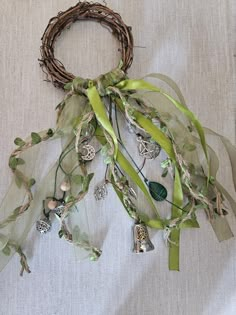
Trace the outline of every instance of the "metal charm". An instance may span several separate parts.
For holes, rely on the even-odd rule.
[[[63,203],[60,204],[54,209],[52,211],[58,218],[62,218],[61,217],[63,213],[64,207],[65,207]]]
[[[147,159],[154,159],[159,155],[161,150],[161,146],[157,143],[149,139],[146,139],[141,136],[140,135],[137,139],[138,143],[139,141],[138,147],[139,155]]]
[[[103,183],[103,184],[96,187],[94,191],[94,195],[96,200],[98,201],[104,199],[106,198],[104,197],[106,197],[108,193],[106,185],[106,183]]]
[[[90,161],[94,159],[95,155],[96,151],[95,153],[95,148],[92,146],[88,144],[84,145],[83,145],[80,151],[81,152],[81,156],[84,161]]]
[[[47,233],[51,228],[51,221],[47,218],[45,217],[41,219],[36,222],[36,227],[37,231],[43,234]]]
[[[82,128],[81,133],[81,137],[84,137],[89,139],[94,135],[95,131],[95,130],[94,126],[90,123],[89,124],[83,127]]]
[[[136,224],[135,223],[133,232],[134,234],[134,247],[133,251],[136,253],[148,252],[149,251],[154,250],[154,246],[151,241],[149,237],[148,231],[146,225],[142,223],[138,223],[140,224]]]

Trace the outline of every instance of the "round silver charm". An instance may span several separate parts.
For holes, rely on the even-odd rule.
[[[95,153],[95,148],[92,146],[88,144],[84,145],[83,145],[80,150],[81,156],[84,161],[90,161],[94,159],[96,152]]]
[[[85,137],[89,139],[94,135],[95,131],[95,130],[94,126],[90,123],[89,124],[83,127],[82,126],[81,135],[83,137]]]
[[[106,183],[103,183],[103,184],[96,187],[94,191],[94,195],[96,200],[98,201],[104,199],[106,198],[104,197],[106,197],[108,193],[106,185]]]
[[[161,148],[159,144],[149,139],[146,139],[141,136],[140,135],[137,139],[138,143],[139,141],[138,147],[139,155],[147,159],[154,159],[160,154]]]
[[[65,207],[63,203],[60,204],[54,209],[51,211],[60,219],[63,213],[64,207]]]
[[[51,222],[48,218],[44,217],[46,218],[43,218],[37,221],[36,223],[36,227],[37,231],[43,234],[47,233],[51,228]]]

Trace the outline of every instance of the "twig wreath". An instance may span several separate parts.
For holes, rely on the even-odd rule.
[[[148,235],[148,228],[163,230],[169,250],[169,270],[179,270],[180,233],[183,228],[199,228],[196,212],[199,208],[204,210],[219,241],[225,240],[233,236],[227,220],[228,207],[236,214],[236,203],[225,188],[217,180],[219,162],[215,152],[206,142],[206,136],[217,137],[229,157],[232,169],[234,187],[236,190],[236,148],[224,137],[207,128],[203,127],[197,118],[187,107],[181,91],[173,80],[163,74],[151,74],[146,76],[164,82],[176,95],[176,99],[160,88],[143,79],[128,79],[127,72],[133,60],[133,39],[130,27],[126,26],[119,15],[107,7],[96,3],[80,2],[73,7],[51,19],[42,37],[41,58],[40,63],[43,70],[47,75],[47,80],[66,91],[65,97],[56,108],[58,113],[56,127],[37,133],[33,131],[27,139],[15,138],[16,148],[9,157],[9,165],[15,177],[1,206],[0,235],[0,270],[4,267],[15,252],[19,253],[22,268],[21,275],[25,271],[30,272],[26,257],[21,248],[32,226],[36,223],[37,230],[41,233],[47,233],[51,228],[51,218],[56,217],[59,222],[59,237],[71,243],[83,257],[88,257],[92,260],[97,260],[102,253],[100,249],[92,245],[84,228],[83,210],[82,201],[89,189],[94,173],[89,171],[97,154],[101,154],[106,167],[104,179],[95,187],[94,194],[97,201],[104,199],[108,193],[107,184],[112,186],[130,217],[134,222],[134,252],[141,253],[155,249]],[[86,19],[96,21],[109,28],[120,43],[121,60],[117,68],[92,80],[79,77],[67,72],[63,64],[54,57],[54,43],[64,29],[76,21]],[[144,161],[142,167],[138,167],[133,155],[127,149],[121,135],[120,122],[121,119],[138,142],[137,151]],[[162,174],[155,170],[152,181],[142,171],[145,161],[156,159],[161,150],[166,156],[161,162]],[[137,205],[137,195],[132,184],[145,196],[147,204],[154,211],[151,216],[139,209]],[[167,188],[157,180],[168,176],[173,178],[173,198],[169,200]],[[171,203],[171,217],[161,217],[157,209],[159,202]]]

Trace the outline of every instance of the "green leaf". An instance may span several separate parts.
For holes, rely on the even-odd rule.
[[[34,132],[32,132],[31,135],[32,140],[32,144],[37,144],[41,142],[42,140],[39,134]]]
[[[14,170],[15,168],[16,170],[17,164],[17,158],[13,156],[11,156],[9,160],[9,167]]]
[[[17,160],[17,165],[24,165],[25,163],[25,161],[23,159],[19,158],[15,159]]]
[[[25,141],[24,141],[20,138],[19,137],[15,139],[14,142],[16,145],[21,147],[25,145]]]
[[[23,182],[21,178],[19,176],[15,176],[15,182],[18,188],[21,188]]]
[[[51,137],[54,135],[54,131],[52,129],[48,129],[47,134],[50,138]]]
[[[86,192],[88,191],[89,185],[94,175],[94,173],[91,173],[89,174],[84,178],[83,183],[83,191]]]
[[[151,196],[157,201],[164,201],[167,197],[167,190],[162,184],[155,182],[148,182],[148,185]]]
[[[68,82],[68,83],[64,85],[64,89],[66,90],[70,90],[72,87],[73,82]]]
[[[72,195],[68,195],[65,199],[65,203],[69,203],[75,201],[76,198]]]
[[[31,188],[36,182],[37,181],[33,178],[31,178],[28,183],[28,187]]]
[[[2,250],[3,254],[7,256],[10,256],[11,252],[11,250],[10,246],[6,245]]]
[[[73,175],[71,179],[76,185],[81,185],[83,182],[83,178],[85,178],[81,175]]]
[[[192,150],[193,152],[196,148],[196,146],[194,144],[190,143],[186,143],[183,145],[183,149],[184,149],[191,152]]]
[[[166,169],[163,169],[163,171],[161,175],[163,178],[167,176],[168,174],[168,168],[164,168]]]
[[[60,239],[61,238],[62,238],[64,234],[64,231],[63,230],[59,230],[58,234]]]
[[[113,158],[111,156],[107,156],[104,160],[104,163],[107,164],[111,164],[113,162]]]

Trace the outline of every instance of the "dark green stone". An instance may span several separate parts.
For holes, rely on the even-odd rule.
[[[148,182],[148,185],[151,196],[157,201],[164,201],[167,197],[167,190],[162,184],[155,182]]]

